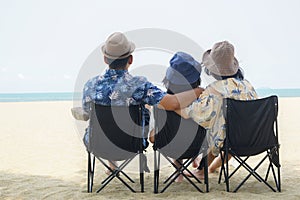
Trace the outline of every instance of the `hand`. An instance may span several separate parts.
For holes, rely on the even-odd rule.
[[[73,117],[77,120],[87,121],[89,118],[89,114],[86,112],[80,107],[74,107],[76,108],[72,108],[71,110]]]
[[[199,90],[199,93],[196,94],[200,94],[196,97],[198,97],[202,94],[205,89],[201,87],[196,88]]]

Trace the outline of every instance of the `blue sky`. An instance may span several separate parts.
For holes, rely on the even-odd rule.
[[[256,87],[285,88],[300,88],[299,71],[299,53],[300,40],[299,13],[300,1],[294,0],[270,0],[260,1],[218,0],[207,1],[197,0],[191,1],[166,0],[162,1],[156,0],[149,1],[133,0],[124,1],[78,0],[69,1],[49,0],[40,1],[36,0],[12,0],[8,1],[0,0],[0,93],[15,92],[58,92],[73,91],[77,76],[82,65],[91,52],[103,42],[110,33],[117,31],[124,32],[142,28],[158,28],[171,30],[182,34],[192,39],[205,49],[211,48],[215,42],[227,40],[234,44],[236,51],[236,56],[244,70],[247,79]],[[200,56],[195,59],[201,60]]]

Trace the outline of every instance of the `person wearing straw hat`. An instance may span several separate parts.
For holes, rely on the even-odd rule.
[[[217,80],[208,85],[198,99],[191,104],[191,105],[184,109],[176,111],[185,118],[191,118],[201,126],[207,129],[208,133],[208,138],[211,148],[208,156],[209,168],[210,173],[214,172],[221,164],[221,159],[218,155],[219,151],[223,144],[225,137],[225,121],[221,107],[222,107],[223,98],[232,98],[238,100],[248,100],[257,99],[257,95],[253,86],[245,78],[237,60],[234,55],[234,46],[227,41],[223,41],[217,43],[203,54],[202,63],[205,72],[213,77]],[[197,176],[202,177],[203,175],[203,170],[197,169],[192,172]]]
[[[145,77],[137,76],[133,76],[127,71],[134,60],[132,54],[135,49],[135,44],[127,39],[123,33],[119,32],[115,32],[108,37],[101,49],[104,56],[104,61],[109,67],[103,75],[99,75],[91,79],[85,84],[83,92],[82,107],[85,112],[89,113],[91,101],[92,102],[103,105],[142,105],[144,124],[148,126],[149,118],[149,112],[145,107],[145,105],[153,105],[158,104],[166,110],[173,110],[185,107],[190,104],[199,96],[203,89],[198,87],[192,90],[186,91],[175,95],[171,95],[164,92],[150,82]],[[87,129],[84,139],[85,146],[88,146],[88,139],[89,129]],[[149,145],[146,141],[145,148]],[[147,135],[141,137],[147,138]]]

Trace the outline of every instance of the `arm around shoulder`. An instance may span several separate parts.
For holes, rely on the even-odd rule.
[[[189,119],[191,117],[186,113],[185,108],[183,109],[176,110],[173,112],[175,112],[183,118],[185,119]]]
[[[172,95],[168,94],[163,97],[159,104],[161,108],[162,108],[166,110],[172,110],[172,111],[187,107],[189,105],[195,100],[196,100],[203,91],[204,89],[199,87],[192,90],[190,90],[176,94]]]

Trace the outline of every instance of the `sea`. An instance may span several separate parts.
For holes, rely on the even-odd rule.
[[[25,102],[46,101],[68,101],[79,100],[81,99],[81,95],[80,93],[68,92],[49,92],[47,93],[0,93],[0,102]],[[272,95],[276,95],[279,97],[300,97],[300,88],[298,89],[276,89],[264,88],[255,89],[260,97],[266,97]]]
[[[72,92],[54,92],[42,93],[38,92],[40,93],[0,93],[0,102],[26,102],[45,101],[65,101],[80,100],[79,94],[76,94]]]

